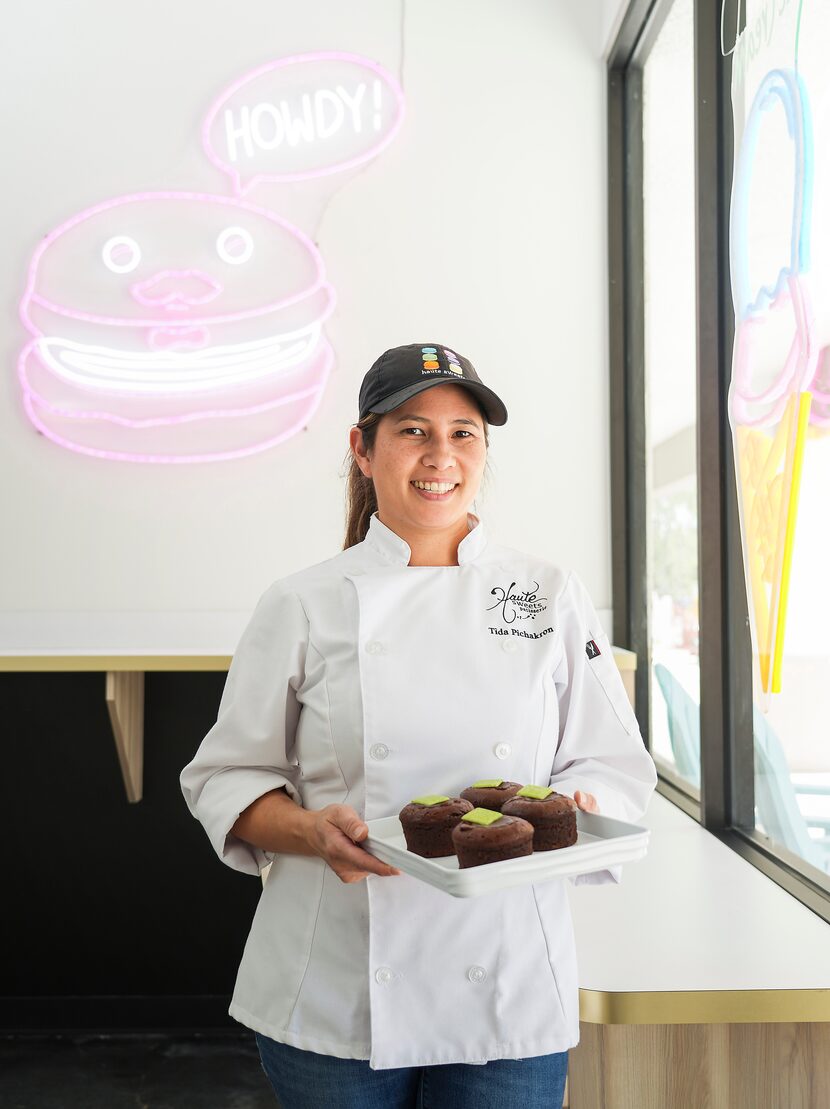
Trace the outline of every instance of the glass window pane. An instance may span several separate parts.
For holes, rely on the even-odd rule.
[[[753,634],[753,738],[756,830],[819,871],[830,873],[830,595],[825,583],[830,547],[828,496],[830,489],[830,207],[827,200],[830,177],[830,73],[827,66],[827,44],[830,39],[830,5],[817,0],[779,9],[763,52],[756,53],[746,32],[737,49],[732,92],[736,145],[731,244],[732,284],[736,315],[735,346],[729,404],[737,466],[748,602]],[[755,16],[750,3],[746,27]]]
[[[700,777],[698,629],[698,525],[696,469],[696,354],[693,0],[675,0],[649,53],[643,70],[644,224],[644,266],[649,635],[652,662],[650,738],[653,756],[696,787]]]

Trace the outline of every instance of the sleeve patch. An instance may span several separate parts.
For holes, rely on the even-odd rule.
[[[597,657],[601,654],[600,650],[593,638],[586,643],[586,653],[589,660],[591,660]]]

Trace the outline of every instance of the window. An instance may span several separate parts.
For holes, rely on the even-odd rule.
[[[762,48],[741,39],[736,46],[732,97],[737,145],[732,210],[732,278],[737,334],[729,408],[736,452],[749,611],[753,626],[752,717],[754,768],[754,827],[759,840],[775,852],[793,854],[805,870],[812,868],[821,876],[830,872],[830,682],[830,649],[825,638],[830,624],[830,596],[824,587],[828,531],[826,502],[830,483],[830,425],[826,401],[830,308],[827,303],[828,259],[825,243],[828,214],[825,100],[830,83],[824,59],[830,35],[830,15],[824,3],[781,4]]]
[[[644,351],[647,526],[648,641],[650,650],[650,733],[652,754],[658,762],[696,788],[700,782],[700,739],[688,706],[699,703],[697,510],[694,118],[693,0],[674,0],[642,66]]]
[[[637,711],[660,775],[660,790],[817,912],[830,921],[830,648],[830,590],[823,589],[830,542],[826,504],[830,483],[830,388],[830,297],[830,247],[807,275],[806,253],[788,253],[798,222],[792,217],[799,187],[791,137],[799,93],[817,79],[830,87],[822,45],[830,41],[830,10],[819,4],[782,4],[770,60],[756,48],[731,57],[720,49],[743,6],[726,4],[725,28],[721,27],[721,5],[689,0],[631,0],[609,63],[609,193],[614,639],[638,653]],[[766,305],[734,291],[730,275],[730,194],[733,183],[732,67],[739,176],[748,113],[767,74],[794,66],[799,58],[798,76],[761,104],[766,137],[750,145],[757,170],[745,192],[747,234],[740,288],[768,285],[766,270],[796,256],[801,260]],[[787,351],[797,339],[813,353],[812,415],[796,421],[800,392],[772,418],[741,420],[740,403],[755,417],[787,367]],[[763,341],[752,349],[743,398],[730,397],[734,345],[763,331]],[[814,284],[817,325],[806,340],[797,320],[800,281]],[[779,672],[781,692],[774,693],[762,643],[772,644],[781,626],[787,635]],[[815,145],[815,173],[830,179],[826,137]],[[792,558],[788,591],[780,586],[785,533]],[[791,494],[796,442],[804,463],[795,501]],[[745,578],[741,529],[751,535]],[[788,602],[785,626],[777,615],[782,594]],[[814,228],[814,258],[825,240]]]

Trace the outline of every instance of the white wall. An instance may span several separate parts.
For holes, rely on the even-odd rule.
[[[4,165],[0,274],[4,374],[0,415],[1,510],[4,529],[0,610],[248,610],[271,580],[336,552],[342,536],[342,462],[360,378],[378,353],[393,343],[439,339],[467,355],[508,404],[511,422],[492,433],[492,477],[478,507],[502,540],[578,570],[600,608],[610,607],[610,569],[606,313],[605,116],[602,6],[577,0],[416,0],[403,9],[393,0],[279,0],[147,0],[139,6],[103,0],[45,1],[15,7],[2,40]],[[37,435],[23,415],[13,366],[26,336],[15,315],[27,262],[38,239],[72,213],[109,196],[138,189],[199,187],[220,193],[226,184],[200,152],[198,126],[215,95],[233,79],[266,60],[311,49],[345,49],[368,55],[401,75],[409,109],[402,134],[378,160],[342,183],[322,216],[317,238],[340,302],[326,329],[337,356],[337,368],[309,430],[267,453],[232,462],[173,467],[107,462],[67,452]],[[305,211],[297,196],[285,207]]]

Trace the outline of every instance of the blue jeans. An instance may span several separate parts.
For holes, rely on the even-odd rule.
[[[496,1060],[483,1064],[453,1064],[371,1070],[368,1061],[339,1058],[298,1049],[256,1033],[256,1038],[264,1070],[283,1109],[561,1109],[568,1063],[568,1052],[514,1060]]]

